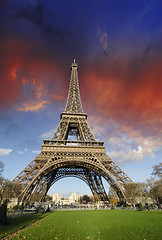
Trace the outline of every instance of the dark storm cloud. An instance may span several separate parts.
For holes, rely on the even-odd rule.
[[[108,58],[108,54],[106,50],[104,48],[103,52],[105,57]]]
[[[49,34],[53,34],[61,38],[65,35],[62,31],[55,26],[54,25],[54,24],[50,22],[53,17],[53,13],[47,10],[43,2],[40,1],[34,6],[29,5],[16,11],[15,12],[12,16],[11,19],[15,21],[22,20],[24,19],[30,22],[41,29],[42,31],[42,33]]]
[[[44,25],[45,21],[45,8],[43,3],[39,1],[36,6],[30,6],[30,5],[17,11],[12,17],[12,19],[16,20],[21,19],[25,19],[32,22],[34,24],[38,26]]]
[[[84,71],[83,63],[87,64],[87,60],[94,58],[98,52],[95,42],[98,38],[98,43],[102,46],[98,60],[99,65],[93,67],[100,70],[100,59],[102,64],[103,59],[109,61],[109,71],[104,75],[118,77],[122,76],[122,80],[129,76],[129,81],[124,82],[127,88],[138,82],[142,66],[141,65],[142,59],[148,59],[153,50],[152,45],[147,43],[139,58],[135,57],[130,58],[130,64],[123,56],[123,62],[120,58],[125,50],[127,43],[125,40],[127,35],[121,43],[121,38],[117,38],[120,43],[117,45],[116,41],[113,41],[111,27],[108,32],[106,25],[109,7],[100,6],[102,11],[102,15],[97,15],[98,11],[98,4],[94,9],[89,1],[83,4],[81,0],[75,5],[71,2],[42,1],[30,1],[24,0],[20,2],[8,0],[8,4],[4,10],[5,14],[0,17],[2,26],[7,35],[1,33],[1,53],[0,60],[1,82],[3,85],[3,91],[0,90],[1,107],[5,101],[5,106],[15,103],[17,98],[22,91],[24,78],[26,82],[33,82],[33,79],[36,79],[37,87],[41,83],[47,86],[50,92],[52,84],[62,82],[64,87],[68,87],[70,69],[70,65],[74,58],[79,62],[79,71]],[[98,30],[98,36],[96,36],[97,26],[97,22],[96,17],[101,25],[101,29]],[[138,43],[135,47],[130,44],[132,50],[130,54],[138,49]],[[58,89],[53,89],[53,97],[55,97]],[[112,26],[114,23],[115,14],[111,20]],[[102,26],[100,18],[105,16],[102,22],[105,27]],[[105,64],[105,69],[101,69],[103,74],[107,67]],[[60,96],[56,98],[62,98],[62,92],[59,92]],[[114,10],[116,15],[116,9],[116,4]],[[81,79],[82,84],[85,81]],[[120,25],[119,19],[117,24]],[[4,22],[6,27],[3,27]],[[62,74],[62,77],[57,76]],[[123,21],[125,22],[125,16]],[[91,71],[94,71],[92,67]]]
[[[146,60],[148,58],[152,47],[150,43],[146,48],[143,53],[142,60]]]
[[[73,59],[76,58],[80,61],[88,55],[87,51],[88,47],[87,42],[87,34],[90,23],[89,22],[89,17],[88,10],[85,8],[86,16],[83,17],[81,13],[77,13],[76,11],[73,11],[74,5],[71,3],[67,3],[63,4],[59,2],[47,1],[30,1],[24,0],[20,2],[18,1],[8,1],[6,5],[3,9],[2,14],[0,14],[0,26],[1,30],[0,37],[0,41],[7,41],[14,38],[22,42],[30,43],[37,42],[39,46],[33,49],[30,54],[35,58],[35,54],[42,57],[48,57],[59,64],[70,64]],[[69,10],[67,12],[67,6]]]
[[[53,24],[50,23],[46,25],[43,30],[43,33],[48,34],[52,34],[56,35],[61,38],[65,37],[65,34],[59,30],[55,28],[54,28]]]
[[[38,93],[40,96],[41,92],[34,89],[36,85],[39,88],[41,83],[48,92],[52,99],[57,101],[62,99],[62,93],[60,90],[60,86],[63,80],[68,88],[69,78],[65,77],[70,71],[70,65],[74,58],[79,56],[79,60],[84,58],[84,54],[86,51],[86,46],[84,30],[87,26],[81,29],[79,26],[81,26],[82,22],[81,20],[77,21],[77,17],[73,22],[73,26],[67,25],[64,19],[68,19],[68,15],[59,14],[54,10],[59,8],[53,4],[51,9],[49,5],[50,1],[20,1],[9,1],[1,2],[2,9],[1,7],[0,22],[0,26],[1,30],[0,35],[0,80],[1,84],[0,93],[0,108],[3,109],[10,107],[12,104],[15,109],[17,104],[22,102],[21,107],[29,109],[29,104],[31,108],[31,102],[25,102],[25,91],[28,92],[25,83],[31,83],[33,88],[34,94]],[[51,100],[43,99],[38,99],[39,101],[35,103],[34,107],[43,106]],[[33,81],[36,81],[35,85],[33,85]]]
[[[7,0],[1,0],[0,3],[0,8],[4,8],[6,6],[7,2]]]

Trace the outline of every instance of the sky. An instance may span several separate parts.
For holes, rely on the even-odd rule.
[[[43,139],[50,139],[60,121],[60,114],[64,111],[67,98],[70,78],[71,64],[75,58],[79,67],[78,71],[81,97],[84,111],[88,116],[88,121],[97,141],[104,141],[107,153],[134,182],[143,182],[151,176],[153,166],[162,161],[162,0],[127,0],[123,1],[111,0],[107,1],[101,0],[56,1],[52,0],[0,0],[0,159],[4,164],[3,177],[12,180],[40,153]],[[80,194],[89,194],[90,190],[86,184],[75,178],[66,178],[54,184],[49,191],[49,194],[60,193],[65,196],[74,191]],[[108,184],[104,182],[106,190],[108,190]]]

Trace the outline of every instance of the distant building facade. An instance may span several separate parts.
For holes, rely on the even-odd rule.
[[[78,195],[77,193],[73,192],[71,195],[65,198],[60,195],[59,193],[54,193],[56,194],[52,195],[52,199],[55,204],[66,205],[74,204],[80,202],[80,199],[84,196],[82,195]],[[92,195],[87,195],[90,197],[92,197]]]
[[[77,195],[75,192],[73,193],[69,196],[69,203],[74,203],[79,201],[82,195]]]
[[[52,197],[53,202],[58,203],[59,203],[62,197],[61,196],[59,193],[55,193]]]

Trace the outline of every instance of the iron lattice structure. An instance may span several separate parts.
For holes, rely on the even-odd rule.
[[[98,142],[95,138],[87,122],[87,116],[83,111],[80,95],[78,79],[78,65],[74,62],[71,66],[71,74],[69,92],[65,110],[61,115],[60,122],[55,132],[50,140],[43,140],[42,149],[36,158],[21,172],[17,175],[13,181],[15,183],[19,183],[21,187],[21,192],[19,196],[19,202],[23,203],[25,202],[29,204],[34,201],[43,201],[49,189],[54,183],[63,178],[71,176],[72,177],[76,177],[84,181],[90,188],[96,200],[108,201],[108,197],[103,184],[102,179],[103,178],[107,181],[114,190],[121,201],[126,201],[125,188],[128,183],[132,183],[132,181],[110,157],[106,153],[104,145],[104,142]]]

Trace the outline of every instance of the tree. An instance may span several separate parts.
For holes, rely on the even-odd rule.
[[[160,205],[158,204],[162,203],[162,179],[161,179],[157,181],[156,182],[155,178],[151,178],[147,180],[149,194],[149,198],[150,197],[155,200],[157,205]]]
[[[37,213],[42,213],[43,211],[41,206],[40,204],[37,208],[37,212],[36,210]]]
[[[87,195],[82,195],[84,196],[80,197],[80,203],[87,203],[91,201],[91,198]]]
[[[139,192],[140,194],[139,188],[139,184],[135,183],[128,183],[125,187],[125,191],[126,197],[128,201],[129,202],[133,204],[133,207],[135,207],[135,203],[138,196],[139,198]]]
[[[45,201],[47,202],[51,202],[52,200],[52,196],[48,195],[45,196]]]
[[[148,179],[147,182],[149,190],[149,196],[154,199],[155,199],[157,204],[160,205],[158,204],[162,203],[162,163],[160,163],[158,164],[153,166],[153,170],[151,175],[155,176]]]
[[[137,183],[137,188],[136,189],[137,193],[137,197],[141,197],[139,198],[145,197],[145,198],[149,197],[149,193],[148,184],[144,182],[140,183]]]
[[[154,176],[159,178],[160,180],[162,177],[162,163],[157,164],[159,165],[154,165],[153,168],[152,175],[154,175]]]
[[[4,165],[1,161],[0,163],[0,178],[1,176],[3,171]]]
[[[3,201],[5,202],[0,206],[0,225],[5,225],[6,223],[7,209],[7,200]]]
[[[114,189],[110,187],[108,194],[108,197],[111,204],[116,204],[118,201],[119,200],[117,195],[115,191],[113,190]]]
[[[143,209],[142,203],[140,201],[139,206],[139,211],[142,211]]]
[[[137,199],[137,198],[141,198],[143,197],[147,198],[150,197],[155,200],[158,205],[161,203],[162,203],[162,163],[158,163],[160,164],[153,166],[153,170],[151,175],[155,176],[153,177],[152,177],[145,182],[147,183],[130,183],[126,185],[126,189],[125,192],[127,200],[134,205]]]
[[[3,199],[16,198],[18,197],[21,191],[21,185],[19,183],[15,183],[10,181],[9,180],[2,177],[0,179],[0,194]]]
[[[2,199],[4,188],[5,190],[6,180],[6,179],[2,177],[0,177],[0,198]]]
[[[111,198],[110,201],[111,204],[117,204],[117,200],[115,198]]]

